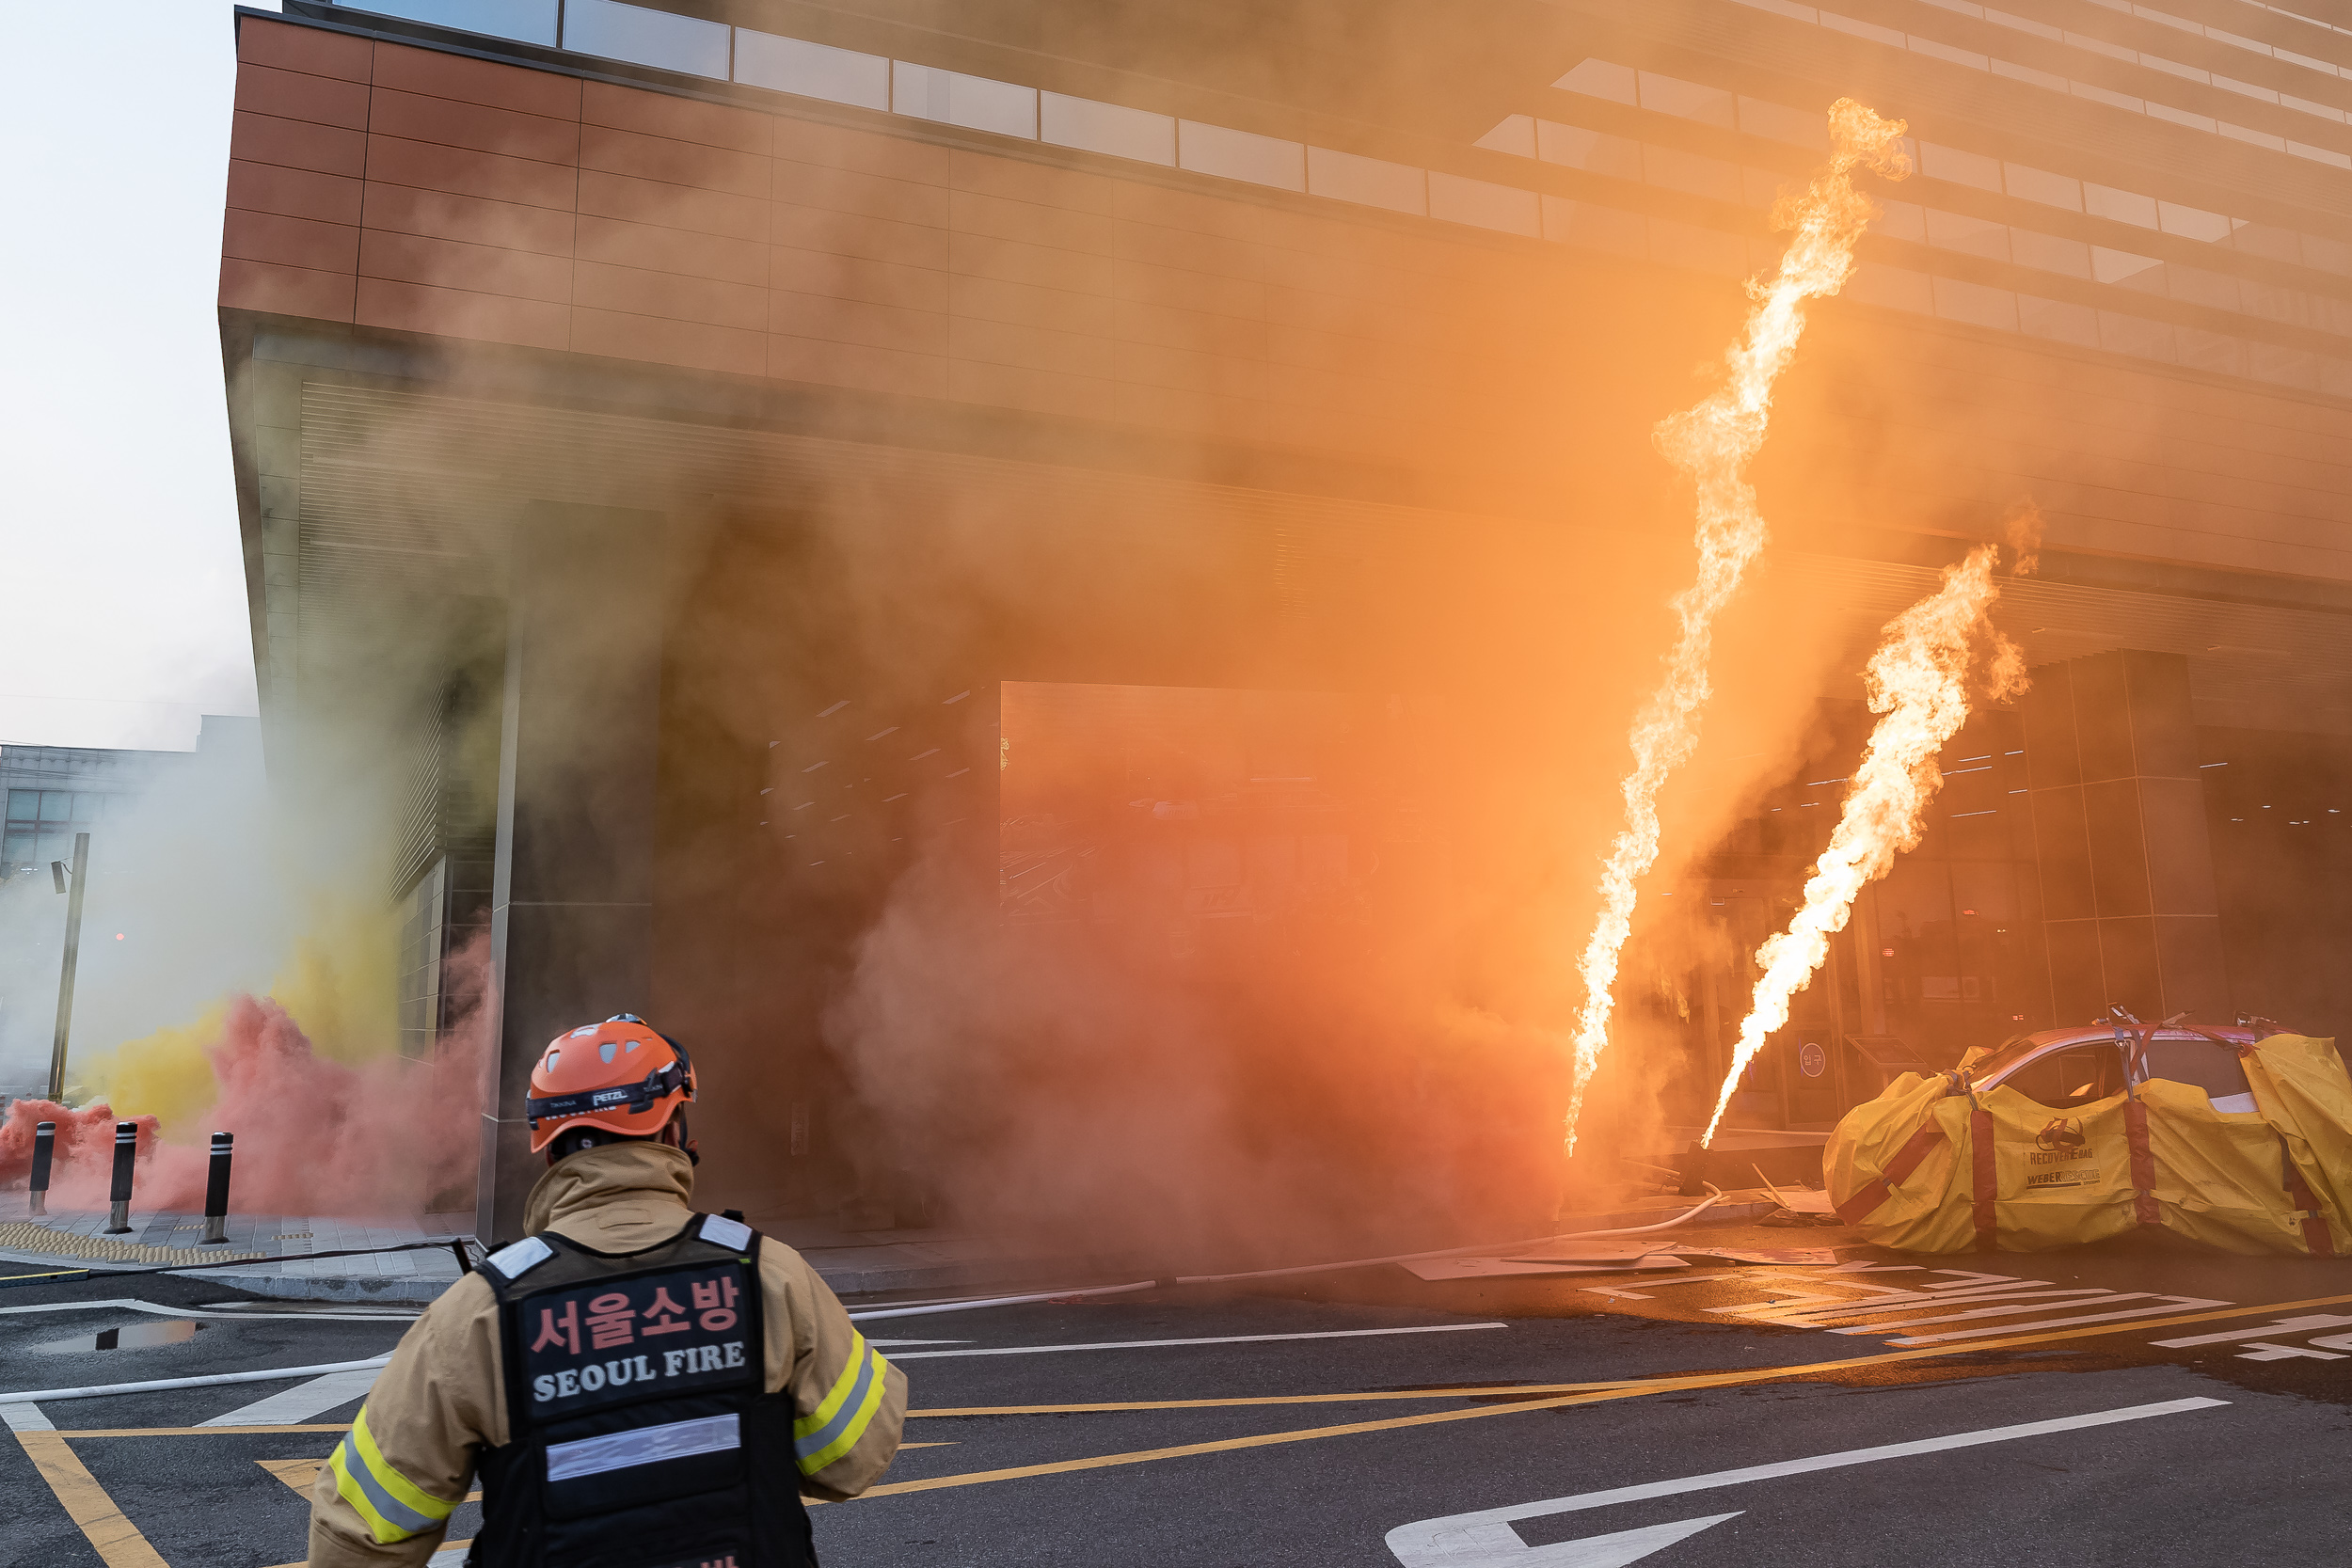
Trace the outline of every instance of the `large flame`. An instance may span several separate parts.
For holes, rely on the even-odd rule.
[[[1794,232],[1772,279],[1748,284],[1753,306],[1740,339],[1724,354],[1724,384],[1703,402],[1661,422],[1654,435],[1661,453],[1695,482],[1698,578],[1673,601],[1680,628],[1661,683],[1637,717],[1629,738],[1635,765],[1621,785],[1627,817],[1602,870],[1600,911],[1578,966],[1587,990],[1574,1043],[1573,1074],[1565,1134],[1571,1153],[1584,1094],[1607,1042],[1620,950],[1629,934],[1638,881],[1656,861],[1659,845],[1658,796],[1668,777],[1689,757],[1697,741],[1699,715],[1711,691],[1708,668],[1714,622],[1765,543],[1768,531],[1744,471],[1767,434],[1772,388],[1793,356],[1804,327],[1805,301],[1837,293],[1852,271],[1854,245],[1877,209],[1851,182],[1857,166],[1898,180],[1912,172],[1900,144],[1906,122],[1884,119],[1851,99],[1840,99],[1827,114],[1833,154],[1802,192],[1783,197],[1772,211],[1773,227]]]
[[[1806,985],[1826,956],[1831,937],[1846,926],[1854,900],[1865,884],[1887,872],[1898,853],[1917,845],[1925,811],[1944,782],[1937,756],[1969,716],[1969,673],[1977,648],[1988,646],[1983,684],[1988,699],[2007,698],[2024,690],[2026,681],[2022,654],[1987,618],[2000,590],[1993,573],[1999,548],[1984,544],[1945,571],[1940,588],[1889,622],[1865,673],[1869,707],[1881,715],[1854,773],[1836,826],[1804,891],[1804,903],[1786,930],[1768,938],[1756,952],[1761,974],[1701,1145],[1709,1145],[1737,1085],[1770,1036],[1787,1023],[1792,995]]]

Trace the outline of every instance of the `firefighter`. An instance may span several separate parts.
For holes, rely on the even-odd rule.
[[[803,1495],[843,1500],[870,1487],[896,1456],[906,1405],[906,1377],[863,1339],[828,1287],[798,1255],[734,1219],[691,1211],[693,1149],[681,1107],[694,1099],[695,1076],[685,1051],[631,1014],[558,1037],[532,1066],[528,1111],[532,1152],[545,1151],[549,1167],[527,1198],[524,1239],[500,1249],[437,1300],[405,1335],[312,1490],[310,1568],[421,1565],[439,1548],[449,1516],[480,1479],[484,1522],[466,1562],[478,1568],[556,1568],[590,1562],[661,1568],[814,1568]]]

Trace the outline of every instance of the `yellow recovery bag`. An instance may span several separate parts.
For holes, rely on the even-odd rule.
[[[1921,1253],[2045,1250],[2156,1226],[2232,1253],[2339,1256],[2352,1243],[2352,1081],[2329,1039],[2279,1034],[2237,1049],[2258,1109],[2242,1115],[2217,1111],[2201,1088],[2155,1077],[2088,1105],[2058,1113],[2006,1085],[1978,1092],[1965,1069],[1928,1078],[1908,1072],[1840,1121],[1824,1150],[1824,1176],[1838,1216],[1875,1244]]]

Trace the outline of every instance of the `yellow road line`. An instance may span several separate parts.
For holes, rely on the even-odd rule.
[[[1240,1404],[1324,1402],[1372,1398],[1470,1398],[1508,1402],[1400,1418],[1285,1432],[880,1485],[862,1495],[868,1498],[1452,1422],[1609,1402],[1663,1392],[1733,1386],[1959,1356],[2063,1341],[2352,1303],[2352,1294],[2230,1307],[2134,1322],[2043,1331],[1962,1346],[1931,1346],[1841,1360],[1585,1386],[1533,1385],[1403,1394],[1274,1397],[1212,1402],[1165,1402],[1123,1405],[1018,1406],[910,1412],[910,1416],[1007,1415],[1206,1407]],[[109,1568],[169,1568],[68,1448],[69,1437],[199,1435],[349,1430],[342,1424],[201,1427],[15,1433],[45,1481]],[[1520,1396],[1565,1387],[1578,1390],[1541,1400]]]
[[[195,1426],[143,1429],[105,1429],[62,1430],[55,1433],[57,1437],[75,1439],[125,1437],[279,1433],[323,1432],[342,1433],[349,1431],[349,1423],[326,1423],[323,1424],[277,1424],[232,1426]]]
[[[1634,1386],[1646,1380],[1622,1379],[1593,1382],[1543,1385],[1502,1385],[1402,1391],[1377,1391],[1296,1396],[1264,1396],[1159,1402],[1110,1402],[992,1407],[949,1407],[908,1410],[907,1418],[928,1418],[1129,1412],[1351,1402],[1442,1400],[1600,1390]]]
[[[41,1476],[73,1522],[78,1526],[107,1568],[169,1568],[166,1562],[124,1514],[74,1454],[61,1433],[51,1432],[20,1432],[15,1434]]]
[[[908,1410],[908,1418],[930,1418],[1135,1412],[1153,1410],[1409,1399],[1515,1399],[1528,1395],[1620,1390],[1634,1393],[1696,1387],[1973,1354],[1987,1351],[2273,1313],[2281,1315],[2307,1308],[2352,1303],[2352,1293],[2294,1302],[2263,1304],[2123,1323],[2054,1330],[1972,1344],[1936,1345],[1849,1359],[1665,1379],[1629,1379],[1581,1384],[1515,1385],[1406,1392],[1388,1391],[1329,1395],[1252,1397],[1225,1400],[923,1409]]]
[[[1740,1385],[2020,1347],[2116,1333],[2350,1303],[2352,1294],[2182,1315],[2125,1324],[2102,1324],[2014,1337],[1964,1347],[1926,1347],[1837,1361],[1657,1379],[1548,1399],[1531,1400],[1374,1421],[1291,1431],[880,1485],[861,1495],[867,1498],[1272,1446],[1460,1421],[1645,1396],[1649,1394]],[[1512,1392],[1506,1388],[1481,1391],[1486,1398]]]
[[[294,1458],[257,1459],[255,1463],[296,1493],[308,1497],[319,1472],[326,1466],[328,1459],[323,1458]],[[484,1493],[476,1488],[462,1498],[460,1502],[481,1502]]]

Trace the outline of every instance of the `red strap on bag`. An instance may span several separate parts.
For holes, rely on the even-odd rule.
[[[2146,1107],[2136,1087],[2136,1079],[2142,1077],[2146,1048],[2155,1030],[2132,1022],[2118,1022],[2114,1026],[2115,1038],[2125,1053],[2125,1105],[2123,1109],[2136,1221],[2142,1227],[2161,1226],[2161,1212],[2153,1191],[2155,1173],[2148,1129]]]
[[[1974,1186],[1974,1218],[1978,1251],[1997,1252],[1997,1171],[1995,1159],[1994,1117],[1978,1102],[1972,1111],[1970,1119]]]
[[[1947,1138],[1940,1124],[1931,1119],[1915,1132],[1883,1169],[1880,1177],[1860,1188],[1835,1211],[1841,1224],[1853,1225],[1875,1211],[1893,1192],[1895,1187],[1914,1172],[1936,1145]]]
[[[2130,1176],[2134,1191],[2135,1218],[2140,1226],[2161,1226],[2161,1212],[2153,1190],[2155,1176],[2155,1168],[2149,1138],[2146,1103],[2136,1093],[2130,1095],[2123,1109],[2129,1153]]]
[[[2291,1151],[2282,1134],[2280,1138],[2282,1158],[2283,1186],[2296,1208],[2307,1250],[2313,1258],[2332,1258],[2337,1256],[2326,1218],[2320,1211],[2318,1201],[2292,1157]]]

